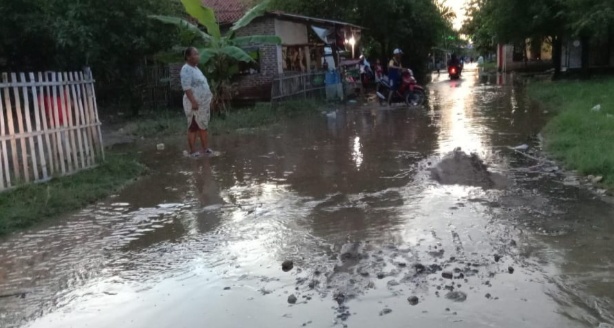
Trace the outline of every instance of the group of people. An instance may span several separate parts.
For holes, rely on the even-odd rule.
[[[380,82],[384,76],[384,69],[379,59],[376,60],[375,64],[372,68],[371,65],[365,57],[361,55],[359,65],[362,83],[366,87],[370,80],[374,79],[375,83]],[[402,50],[397,48],[393,51],[393,55],[388,64],[388,70],[389,76],[397,76],[403,68],[402,60],[403,52]]]

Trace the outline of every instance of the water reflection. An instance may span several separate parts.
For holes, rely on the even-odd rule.
[[[354,138],[352,148],[352,158],[354,161],[357,169],[359,170],[363,160],[363,156],[361,150],[360,136],[359,138],[358,136]]]
[[[450,89],[443,91],[451,93],[444,97],[446,103],[442,104],[440,133],[438,134],[439,148],[440,152],[444,154],[458,147],[468,152],[472,152],[483,153],[488,144],[488,139],[484,137],[489,133],[481,123],[474,115],[474,111],[479,105],[475,103],[475,88],[470,87],[466,84],[464,85],[455,80],[450,82]]]
[[[543,118],[513,86],[474,85],[469,74],[465,81],[451,82],[443,77],[430,87],[430,109],[420,110],[398,107],[362,106],[292,122],[246,135],[214,137],[214,147],[225,152],[222,157],[193,161],[178,157],[184,142],[169,143],[166,152],[152,151],[144,155],[157,171],[114,197],[84,210],[73,217],[5,239],[0,245],[0,294],[26,290],[27,298],[0,298],[0,323],[19,326],[23,317],[33,321],[31,327],[64,327],[85,322],[95,327],[133,326],[138,327],[198,326],[233,327],[331,326],[332,321],[354,327],[403,326],[410,310],[414,324],[425,326],[569,327],[594,326],[595,321],[607,319],[608,289],[603,279],[611,269],[611,257],[596,258],[592,252],[608,243],[591,233],[573,235],[568,225],[585,214],[596,218],[583,224],[598,226],[604,236],[613,232],[605,219],[612,211],[579,195],[569,200],[569,193],[541,180],[536,186],[520,173],[515,178],[523,184],[522,192],[511,190],[503,192],[433,184],[425,168],[432,159],[459,146],[466,150],[492,154],[491,159],[501,171],[512,172],[526,160],[499,150],[532,138],[541,129]],[[564,287],[570,284],[565,275],[590,283],[583,309],[567,317],[556,312],[579,304]],[[442,279],[439,271],[430,275],[416,275],[416,263],[467,275],[452,281]],[[339,320],[338,293],[347,296],[350,315],[346,323]],[[468,302],[457,303],[444,299],[448,288],[467,293]],[[569,234],[548,234],[532,225],[534,221],[548,222],[550,231],[555,226]],[[278,266],[285,259],[294,259],[295,269],[285,274]],[[408,310],[407,295],[418,295],[420,304]],[[601,315],[592,311],[591,295],[597,295]],[[288,307],[288,294],[296,294],[299,303]],[[389,316],[377,315],[384,306],[394,310]],[[589,265],[594,275],[577,273]],[[504,255],[499,263],[493,259],[493,254]],[[575,204],[585,204],[585,208],[573,211]],[[546,270],[554,280],[543,277]],[[553,238],[563,246],[554,247]],[[588,210],[600,206],[603,211]]]

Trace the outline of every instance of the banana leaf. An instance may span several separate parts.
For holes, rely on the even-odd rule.
[[[202,48],[198,49],[200,56],[200,64],[203,65],[207,64],[207,63],[219,53],[218,49],[205,48]]]
[[[236,60],[246,62],[251,62],[255,60],[247,53],[247,52],[240,48],[236,46],[225,46],[227,47],[220,48],[219,51],[220,54],[223,54]]]
[[[270,2],[271,1],[267,0],[250,9],[244,16],[234,23],[230,30],[235,31],[244,27],[251,23],[255,19],[265,14]],[[181,0],[184,1],[189,1],[187,0]],[[188,0],[191,1],[193,0]]]
[[[232,44],[240,47],[245,46],[257,44],[258,45],[262,44],[269,45],[281,45],[281,38],[277,36],[271,35],[251,35],[253,36],[238,37],[231,39]]]
[[[205,64],[214,57],[219,55],[226,56],[238,61],[247,62],[251,62],[255,60],[246,52],[242,49],[236,46],[226,46],[221,48],[204,48],[198,49],[200,54],[201,64]]]
[[[186,11],[189,15],[197,20],[201,25],[205,26],[209,34],[215,38],[220,38],[221,36],[220,29],[215,16],[213,9],[203,6],[201,0],[181,0],[182,3]]]

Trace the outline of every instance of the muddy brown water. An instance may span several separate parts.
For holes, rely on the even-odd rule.
[[[270,129],[213,139],[213,146],[223,152],[219,157],[197,160],[182,158],[182,142],[167,142],[166,151],[157,151],[149,144],[142,153],[153,172],[111,198],[41,227],[18,233],[0,240],[0,318],[0,327],[531,327],[606,327],[614,322],[614,209],[582,188],[563,185],[563,174],[524,171],[536,163],[505,148],[525,143],[535,145],[546,117],[527,101],[521,87],[481,81],[470,71],[461,81],[451,82],[442,76],[430,85],[430,104],[426,109],[384,108],[375,105],[338,108],[337,114],[292,121]],[[509,185],[503,190],[466,185],[442,185],[431,179],[430,169],[455,147],[478,154],[492,172],[505,177]],[[293,260],[294,268],[286,273],[280,268],[283,260]],[[291,294],[296,297],[296,304],[287,303]]]

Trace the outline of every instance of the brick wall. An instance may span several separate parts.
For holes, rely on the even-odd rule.
[[[253,98],[259,95],[267,99],[270,95],[270,85],[274,78],[279,74],[278,69],[277,46],[271,45],[259,46],[260,56],[260,72],[256,74],[237,77],[238,86],[235,94],[240,98]],[[246,27],[237,31],[237,36],[260,35],[275,35],[275,19],[268,17],[261,17]],[[265,95],[261,93],[269,93]]]

